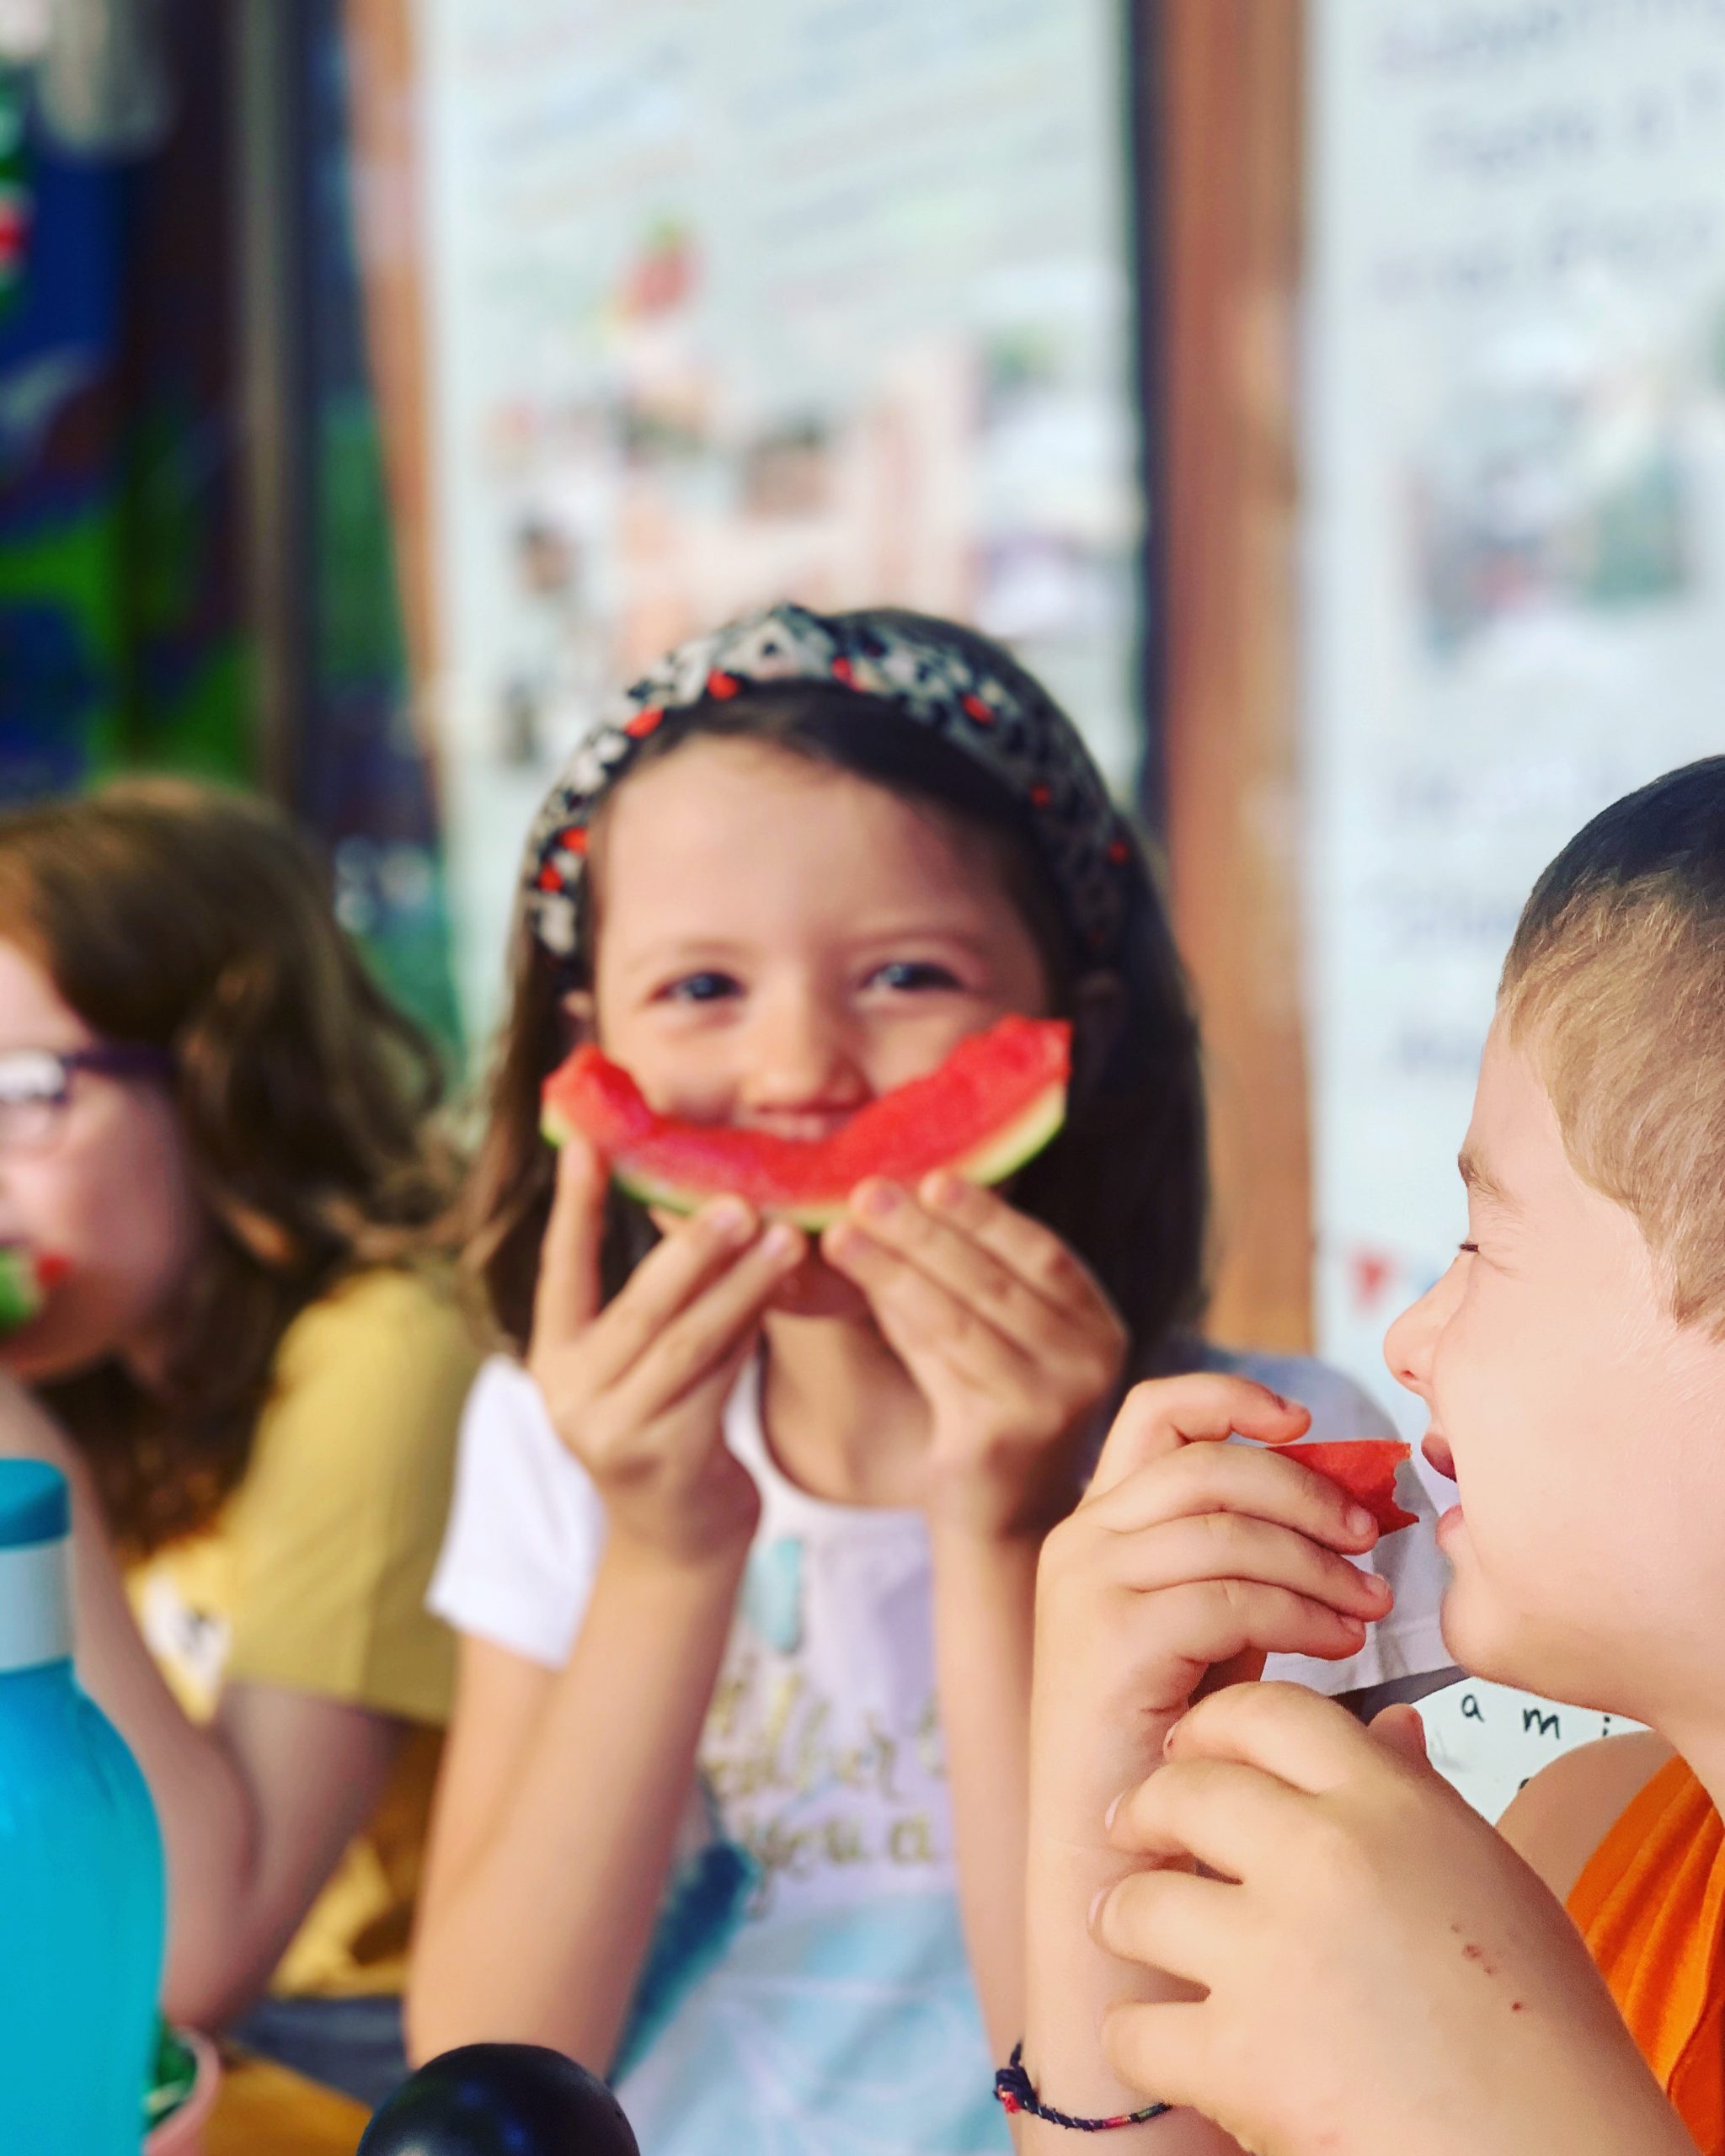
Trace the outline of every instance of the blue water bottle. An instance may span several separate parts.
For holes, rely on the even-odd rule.
[[[0,1460],[0,2149],[36,2156],[138,2156],[153,2044],[164,1928],[163,1859],[153,1807],[142,1774],[118,1732],[74,1681],[67,1486],[59,1471],[37,1461]]]

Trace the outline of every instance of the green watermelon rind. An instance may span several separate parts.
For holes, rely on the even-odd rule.
[[[0,1245],[0,1337],[13,1331],[34,1318],[42,1308],[44,1294],[41,1276],[34,1253],[17,1245]]]
[[[1049,1145],[1065,1123],[1067,1082],[1064,1076],[1047,1085],[971,1150],[943,1161],[930,1160],[923,1174],[943,1167],[974,1184],[987,1187],[1006,1180]],[[610,1171],[617,1185],[643,1205],[681,1214],[691,1214],[724,1192],[721,1185],[698,1187],[664,1180],[624,1158],[612,1158]],[[786,1219],[811,1233],[819,1233],[843,1213],[850,1195],[849,1188],[821,1197],[784,1203],[756,1199],[756,1209],[765,1218]],[[562,1145],[571,1129],[554,1107],[547,1107],[542,1117],[542,1133],[550,1145]]]

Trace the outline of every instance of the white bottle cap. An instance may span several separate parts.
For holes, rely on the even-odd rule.
[[[0,1460],[0,1673],[20,1671],[70,1658],[73,1648],[69,1568],[70,1503],[66,1480],[58,1470],[41,1461]]]

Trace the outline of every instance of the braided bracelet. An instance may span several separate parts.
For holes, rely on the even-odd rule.
[[[1168,2104],[1157,2102],[1130,2114],[1091,2118],[1070,2116],[1040,2102],[1023,2064],[1023,2041],[1014,2047],[1008,2065],[996,2073],[994,2094],[1007,2114],[1027,2116],[1063,2128],[1084,2132],[1096,2132],[1127,2127],[1156,2119],[1173,2109]]]

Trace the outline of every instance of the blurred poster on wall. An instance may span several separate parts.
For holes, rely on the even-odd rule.
[[[965,615],[1010,641],[1071,706],[1118,785],[1130,790],[1139,756],[1135,597],[1141,517],[1132,368],[1124,35],[1114,0],[424,0],[422,24],[439,563],[440,722],[447,764],[465,998],[477,1022],[496,1012],[512,862],[542,787],[606,692],[678,638],[756,604],[789,595],[820,607],[890,601]]]
[[[1725,743],[1725,7],[1676,0],[1316,0],[1311,51],[1310,416],[1309,947],[1321,1345],[1384,1390],[1381,1343],[1386,1321],[1447,1266],[1466,1218],[1455,1166],[1503,955],[1536,873],[1590,814],[1632,786]],[[1424,1428],[1418,1403],[1400,1398],[1411,1435]],[[1470,1744],[1488,1724],[1476,1713],[1457,1735]]]

